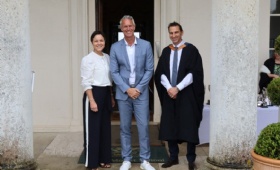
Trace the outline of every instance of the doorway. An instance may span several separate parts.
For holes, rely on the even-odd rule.
[[[131,15],[134,19],[136,24],[136,28],[135,32],[139,32],[142,39],[149,41],[154,49],[153,43],[154,41],[154,0],[138,0],[134,1],[128,0],[120,0],[116,1],[108,0],[95,0],[96,14],[95,12],[96,18],[96,29],[104,32],[106,40],[106,46],[104,50],[105,53],[109,54],[111,45],[118,40],[118,33],[122,31],[119,28],[119,22],[121,18],[125,15]],[[150,93],[150,115],[151,121],[153,121],[154,101],[154,94],[153,77],[149,83]],[[113,113],[113,120],[119,121],[118,114],[118,109],[116,106]]]

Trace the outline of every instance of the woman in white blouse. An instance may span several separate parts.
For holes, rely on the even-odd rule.
[[[90,39],[92,43],[93,47],[93,51],[87,55],[82,58],[81,66],[81,70],[82,84],[84,91],[83,105],[84,135],[85,162],[85,166],[93,170],[97,170],[99,166],[103,168],[110,168],[111,158],[111,131],[110,116],[112,108],[115,104],[111,89],[112,81],[109,70],[109,55],[102,52],[105,46],[105,41],[104,34],[100,31],[94,31],[92,34]]]

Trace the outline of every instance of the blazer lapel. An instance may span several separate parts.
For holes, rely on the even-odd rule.
[[[125,62],[126,60],[126,65],[128,70],[131,71],[130,64],[127,52],[126,47],[126,45],[124,39],[122,41],[121,47],[121,51],[122,55],[120,56],[124,56]]]
[[[139,54],[141,54],[141,48],[138,40],[137,39],[137,44],[135,44],[135,71],[138,66],[138,64],[142,58],[141,57]]]

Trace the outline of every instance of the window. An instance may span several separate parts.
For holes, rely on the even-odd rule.
[[[277,36],[280,35],[280,0],[270,0],[270,45],[269,43],[270,51],[270,56],[271,58],[274,54],[274,42]]]

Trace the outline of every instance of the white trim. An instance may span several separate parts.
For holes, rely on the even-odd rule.
[[[88,97],[86,97],[85,106],[85,122],[86,126],[85,124],[86,128],[86,156],[85,165],[87,168],[88,164],[88,146],[89,142],[88,127],[88,115],[89,111],[88,110],[89,106],[89,102]]]

